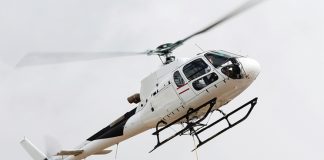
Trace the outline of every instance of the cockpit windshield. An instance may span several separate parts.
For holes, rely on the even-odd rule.
[[[232,56],[219,52],[213,51],[206,53],[205,56],[212,65],[216,68],[217,68],[229,61],[232,57]]]
[[[211,64],[216,68],[222,67],[221,68],[221,72],[230,78],[235,79],[241,79],[242,77],[241,71],[240,64],[236,58],[238,57],[236,55],[232,56],[231,53],[224,51],[210,51],[204,55]]]

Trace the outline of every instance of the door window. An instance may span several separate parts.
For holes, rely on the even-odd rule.
[[[173,75],[174,81],[177,87],[182,87],[185,83],[185,82],[182,77],[179,71],[176,71],[176,73],[175,71]]]
[[[199,77],[211,71],[210,67],[200,58],[199,58],[187,64],[183,67],[183,72],[189,81]]]
[[[213,72],[213,73],[207,75],[196,80],[192,83],[193,88],[196,90],[200,90],[204,88],[210,84],[218,80],[218,78],[217,74]]]

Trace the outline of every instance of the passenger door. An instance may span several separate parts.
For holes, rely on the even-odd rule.
[[[206,91],[207,88],[213,84],[218,83],[216,82],[220,81],[220,77],[214,72],[214,68],[210,65],[202,58],[198,58],[183,66],[182,70],[184,75],[188,82],[189,88],[190,86],[193,93],[194,91],[194,94],[198,95],[205,91]]]
[[[186,82],[182,75],[179,71],[175,71],[173,75],[173,84],[175,88],[177,93],[184,103],[188,102],[190,100],[195,97],[196,94],[193,91],[188,82]]]

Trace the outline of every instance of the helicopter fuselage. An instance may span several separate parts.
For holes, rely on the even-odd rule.
[[[76,160],[83,159],[88,156],[98,153],[106,148],[119,143],[133,136],[155,127],[159,121],[163,121],[167,124],[185,115],[190,108],[194,109],[199,106],[216,97],[217,101],[212,110],[218,109],[229,102],[245,90],[256,78],[260,71],[260,66],[258,62],[250,58],[241,56],[233,55],[224,51],[207,51],[187,60],[181,59],[177,59],[172,63],[165,65],[142,80],[140,96],[140,101],[137,107],[128,112],[108,126],[89,138],[78,148],[84,152],[76,156],[70,156],[65,159],[70,160]],[[190,117],[190,119],[198,119],[207,112],[205,110],[201,110]]]

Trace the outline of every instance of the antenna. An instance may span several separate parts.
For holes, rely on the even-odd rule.
[[[195,43],[195,46],[201,50],[203,52],[205,52],[199,45]]]

